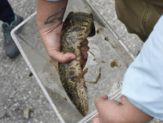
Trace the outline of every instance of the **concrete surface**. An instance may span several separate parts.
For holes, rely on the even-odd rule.
[[[35,78],[33,76],[29,77],[30,71],[22,56],[20,54],[17,58],[13,59],[11,59],[7,58],[3,49],[3,36],[1,30],[0,32],[0,84],[0,123],[59,123],[59,122],[55,114],[41,90],[36,82]],[[16,13],[24,18],[26,18],[30,15],[35,11],[36,11],[36,1],[34,0],[9,0],[9,1],[15,12]],[[30,114],[28,119],[23,118],[23,112],[27,107],[30,108]]]
[[[35,78],[33,76],[29,76],[30,72],[30,71],[22,56],[20,54],[17,58],[13,59],[11,59],[7,58],[3,49],[3,35],[1,31],[0,32],[0,87],[0,123],[59,123],[59,121],[47,100],[36,82]],[[128,34],[124,25],[119,21],[118,21],[116,16],[114,7],[115,3],[114,0],[95,0],[99,2],[95,3],[100,12],[119,36],[135,56],[141,48],[142,47],[142,43],[138,37],[136,35],[132,34]],[[36,1],[34,0],[9,0],[15,12],[16,13],[20,15],[24,18],[26,18],[30,15],[35,11],[36,11]],[[25,119],[24,117],[23,119],[23,112],[26,108],[30,108],[29,115],[30,113],[29,118]],[[157,123],[159,123],[158,120]]]

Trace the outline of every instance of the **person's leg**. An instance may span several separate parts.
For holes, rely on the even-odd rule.
[[[15,15],[10,5],[7,0],[0,0],[0,20],[4,22],[7,22],[9,25],[13,20],[14,22],[15,16]]]
[[[119,20],[124,23],[129,33],[134,33],[138,35],[142,40],[142,41],[146,41],[146,40],[153,29],[154,26],[162,14],[163,12],[163,8],[160,3],[158,7],[158,1],[163,4],[163,1],[161,0],[115,0],[116,2],[116,7],[115,5],[117,15]]]
[[[3,23],[1,27],[1,29],[4,35],[4,49],[6,53],[7,56],[11,58],[12,58],[16,57],[19,53],[19,51],[12,38],[10,33],[12,29],[16,26],[21,22],[23,21],[23,18],[17,15],[15,15],[10,5],[7,0],[0,0],[0,20],[4,22]]]

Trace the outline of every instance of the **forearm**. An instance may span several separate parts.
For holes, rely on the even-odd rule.
[[[59,26],[61,24],[64,13],[66,9],[67,3],[68,0],[63,0],[55,2],[51,2],[44,0],[38,0],[37,7],[37,20],[38,28],[40,32],[49,32],[53,30]]]
[[[37,9],[37,23],[40,35],[46,49],[49,56],[53,59],[59,62],[64,63],[65,63],[76,58],[75,54],[69,53],[64,53],[60,52],[61,33],[63,24],[62,20],[65,12],[68,0],[38,0]],[[55,1],[57,2],[54,2]]]
[[[133,104],[138,108],[147,114],[153,117],[163,120],[163,83],[162,79],[163,75],[163,59],[162,55],[163,51],[163,16],[162,16],[157,23],[154,28],[152,32],[143,46],[140,53],[134,61],[130,66],[127,71],[124,78],[122,90],[122,94],[126,96],[132,104]]]

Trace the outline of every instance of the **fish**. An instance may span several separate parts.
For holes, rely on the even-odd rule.
[[[88,13],[82,12],[70,12],[64,22],[61,34],[61,52],[66,53],[68,52],[76,55],[76,59],[71,61],[67,63],[58,63],[58,68],[60,79],[65,90],[70,99],[82,116],[86,116],[88,111],[88,104],[87,89],[84,78],[83,77],[85,73],[86,73],[88,69],[83,70],[82,65],[81,67],[82,54],[80,50],[82,44],[88,36],[94,36],[95,34],[95,28],[93,20],[93,15]]]

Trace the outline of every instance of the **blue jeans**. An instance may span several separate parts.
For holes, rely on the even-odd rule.
[[[12,8],[11,7],[7,0],[0,0],[0,20],[4,22],[6,22],[10,24],[13,20],[14,22],[15,16],[15,15]]]

